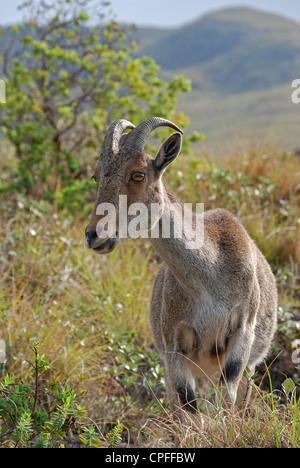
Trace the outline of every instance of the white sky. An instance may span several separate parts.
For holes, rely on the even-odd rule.
[[[117,20],[123,22],[139,25],[152,25],[166,27],[178,26],[190,22],[207,13],[217,9],[225,8],[229,6],[247,6],[269,12],[276,13],[296,21],[300,23],[300,0],[111,0],[111,4]],[[17,10],[17,6],[24,2],[23,0],[0,0],[0,25],[11,24],[22,20],[22,13]]]

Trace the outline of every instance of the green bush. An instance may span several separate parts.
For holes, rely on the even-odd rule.
[[[102,440],[93,425],[86,426],[86,409],[77,403],[85,392],[77,387],[75,392],[75,388],[64,385],[52,377],[45,379],[45,373],[50,368],[44,355],[38,353],[39,343],[34,343],[32,349],[35,358],[29,362],[33,370],[34,376],[34,383],[17,382],[10,375],[6,375],[0,382],[0,446],[14,448],[47,448],[64,447],[64,441],[68,442],[69,436],[77,436],[78,443],[85,447],[115,447],[121,439],[122,427],[120,421]]]
[[[171,118],[184,128],[187,124],[187,118],[182,114],[175,115],[178,93],[190,91],[190,82],[182,77],[176,77],[169,83],[158,77],[159,66],[149,57],[137,58],[135,54],[136,44],[129,41],[127,31],[106,15],[105,2],[99,8],[102,15],[101,23],[96,27],[89,26],[89,7],[91,0],[83,2],[78,0],[60,0],[51,4],[37,0],[24,3],[30,15],[30,20],[22,25],[12,27],[7,33],[11,35],[11,40],[4,35],[0,37],[0,70],[6,81],[7,103],[0,107],[1,131],[13,148],[16,162],[9,181],[2,187],[2,191],[16,189],[36,198],[44,197],[53,198],[58,196],[60,206],[68,206],[71,192],[79,194],[83,201],[82,180],[90,176],[88,167],[93,165],[108,126],[116,119],[125,118],[136,123],[147,117],[154,115]]]

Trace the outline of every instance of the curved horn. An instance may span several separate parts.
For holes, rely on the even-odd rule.
[[[168,126],[182,133],[184,132],[180,129],[174,124],[170,121],[159,117],[152,117],[143,121],[132,130],[128,135],[126,141],[126,146],[134,149],[140,152],[144,150],[145,143],[151,132],[158,127],[163,126]]]
[[[122,135],[125,130],[129,128],[133,129],[136,127],[132,123],[128,121],[123,119],[119,119],[112,123],[108,130],[103,143],[102,148],[102,153],[108,153],[112,151],[115,155],[119,150],[119,142]]]

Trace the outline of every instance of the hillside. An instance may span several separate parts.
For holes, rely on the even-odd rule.
[[[236,93],[259,89],[264,89],[286,83],[300,72],[300,26],[293,22],[277,16],[244,8],[230,8],[206,16],[184,27],[167,31],[141,30],[138,39],[140,43],[140,55],[151,55],[160,65],[162,69],[175,71],[185,69],[193,71],[195,66],[201,72],[197,78],[194,72],[193,79],[196,88],[203,89],[208,87],[229,93]]]
[[[265,135],[267,133],[278,136],[282,140],[282,144],[292,148],[300,145],[299,131],[300,121],[300,107],[291,102],[291,84],[294,79],[300,77],[300,25],[282,17],[246,8],[228,8],[205,16],[183,27],[169,30],[140,28],[135,34],[140,46],[138,55],[150,55],[161,65],[161,74],[165,78],[179,73],[191,79],[193,88],[192,94],[184,96],[179,104],[191,118],[191,128],[206,132],[208,137],[222,128],[220,136],[232,139],[236,133]]]

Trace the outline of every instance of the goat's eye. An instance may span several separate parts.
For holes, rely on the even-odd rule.
[[[143,181],[145,177],[145,173],[139,172],[134,172],[131,176],[130,181],[138,182],[138,183]]]

